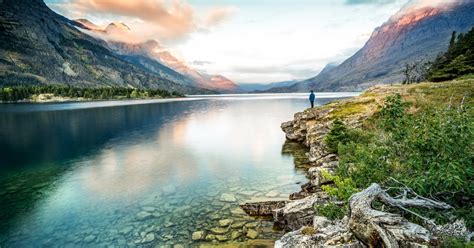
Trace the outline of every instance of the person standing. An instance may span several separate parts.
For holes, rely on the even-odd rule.
[[[309,96],[309,100],[311,104],[311,108],[312,108],[314,107],[315,95],[313,90],[311,90],[311,92]]]

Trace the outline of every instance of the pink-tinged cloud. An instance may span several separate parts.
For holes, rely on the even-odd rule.
[[[225,20],[230,16],[236,12],[238,10],[234,7],[216,7],[209,12],[207,17],[205,21],[206,26],[210,27],[211,26],[217,25],[224,21]]]
[[[191,33],[199,30],[203,27],[207,28],[216,25],[224,20],[234,12],[234,8],[224,7],[213,8],[204,19],[204,23],[200,23],[192,6],[181,0],[174,0],[170,1],[160,0],[73,0],[69,3],[63,5],[60,8],[74,14],[74,18],[80,18],[92,15],[101,15],[114,16],[119,19],[133,19],[141,24],[132,26],[133,33],[138,33],[145,39],[153,38],[161,40],[179,40],[185,38]]]
[[[196,27],[194,20],[194,12],[191,6],[177,0],[172,1],[171,4],[167,4],[163,1],[157,0],[115,0],[111,1],[99,0],[74,0],[70,6],[80,13],[89,14],[94,13],[118,15],[116,16],[137,18],[148,24],[152,24],[160,36],[166,37],[171,39],[180,38],[193,31]]]
[[[400,9],[396,14],[391,17],[390,21],[398,21],[402,18],[406,18],[406,15],[413,14],[424,10],[431,9],[432,14],[436,14],[435,12],[445,11],[461,3],[466,0],[411,0]],[[420,18],[424,18],[423,16],[419,16],[414,19]],[[412,20],[415,21],[420,21],[418,20]]]

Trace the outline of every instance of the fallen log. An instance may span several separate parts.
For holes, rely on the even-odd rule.
[[[362,191],[353,195],[349,200],[350,208],[349,228],[358,239],[370,247],[382,247],[391,248],[436,245],[438,241],[428,230],[421,226],[410,222],[404,218],[396,214],[376,210],[372,208],[372,203],[377,200],[390,206],[395,207],[411,212],[405,207],[420,207],[434,209],[448,209],[453,207],[445,203],[432,200],[417,195],[407,187],[405,191],[416,195],[413,199],[407,199],[405,195],[402,199],[393,198],[389,195],[381,188],[379,184],[374,183]],[[420,216],[429,224],[429,220]]]

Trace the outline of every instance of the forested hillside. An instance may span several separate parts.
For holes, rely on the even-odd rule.
[[[456,32],[453,32],[448,51],[442,55],[438,56],[434,62],[428,75],[428,79],[435,82],[448,80],[471,73],[474,73],[474,27],[468,33],[456,35]]]

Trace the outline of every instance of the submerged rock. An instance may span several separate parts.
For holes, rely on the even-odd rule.
[[[223,193],[220,198],[220,201],[227,202],[233,202],[237,201],[236,197],[232,194],[227,193]]]
[[[144,206],[146,207],[142,207],[142,210],[146,212],[155,212],[156,210],[156,208],[154,207]]]
[[[144,238],[143,241],[144,242],[146,243],[151,242],[155,240],[155,235],[152,233],[147,233]]]
[[[239,231],[233,231],[231,234],[231,240],[234,240],[242,236],[242,233]]]
[[[233,223],[233,220],[231,219],[222,219],[224,220],[219,220],[219,226],[224,227],[226,227]]]
[[[228,228],[216,227],[212,228],[211,227],[210,231],[215,234],[224,234],[228,232]]]
[[[236,229],[242,228],[246,223],[245,221],[238,221],[240,222],[233,223],[231,226],[231,228]]]
[[[163,190],[164,195],[170,195],[175,193],[176,192],[176,188],[172,185],[168,185],[168,186],[163,187],[162,192]]]
[[[271,200],[267,201],[247,202],[240,205],[241,208],[248,214],[252,216],[267,216],[272,215],[273,210],[284,207],[287,201],[285,200],[278,200],[274,201]]]
[[[228,237],[224,235],[216,235],[215,238],[219,241],[224,242],[222,241],[227,241],[228,239]]]
[[[256,194],[257,192],[258,194],[258,191],[254,191],[249,190],[245,191],[242,191],[237,193],[247,196],[252,196]]]
[[[266,194],[264,195],[267,197],[276,197],[280,195],[281,194],[277,191],[271,191]]]
[[[133,227],[131,226],[126,226],[122,228],[122,230],[121,228],[119,232],[126,235],[130,233],[133,229]]]
[[[249,239],[254,239],[258,237],[259,233],[255,230],[253,229],[249,229],[247,232],[246,237],[251,238]]]
[[[257,222],[253,222],[245,224],[245,227],[249,228],[253,228],[257,227],[259,223]]]
[[[92,235],[89,235],[85,237],[83,241],[87,243],[90,243],[94,241],[95,239],[96,241],[96,236]]]
[[[238,207],[234,208],[229,211],[234,215],[243,215],[247,214],[245,212],[242,208]]]
[[[137,212],[136,216],[138,220],[143,220],[153,217],[153,214],[149,212],[143,211],[142,211],[138,213]]]
[[[193,232],[192,235],[192,240],[196,241],[199,240],[204,240],[206,236],[205,237],[205,232],[203,231],[195,231],[197,232]]]
[[[215,234],[208,234],[205,238],[205,240],[210,241],[215,240],[216,236],[215,238]]]

